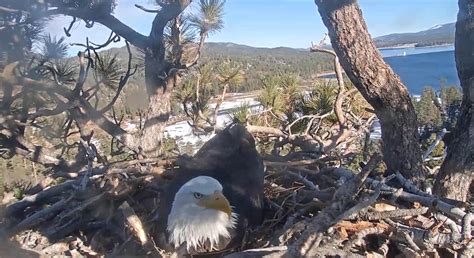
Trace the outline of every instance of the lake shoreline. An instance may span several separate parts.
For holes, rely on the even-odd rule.
[[[454,47],[454,43],[445,44],[441,44],[426,46],[416,46],[416,43],[411,43],[413,44],[407,44],[398,46],[384,47],[376,48],[379,50],[390,50],[413,49],[433,48],[446,47]]]
[[[444,86],[455,85],[460,85],[457,73],[454,55],[454,45],[439,47],[429,47],[405,49],[393,49],[380,51],[385,61],[400,77],[402,81],[408,88],[410,95],[421,95],[424,87],[429,86],[433,87],[435,90],[439,90],[442,85],[441,81],[444,81]],[[335,78],[335,74],[324,73],[317,77],[328,79]]]

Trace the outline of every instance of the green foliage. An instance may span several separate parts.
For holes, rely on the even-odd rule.
[[[288,48],[257,48],[229,43],[207,43],[203,53],[203,61],[218,59],[232,59],[232,61],[238,63],[242,69],[244,74],[244,81],[240,88],[234,88],[233,91],[246,92],[260,89],[260,81],[262,77],[271,75],[288,73],[296,75],[299,79],[300,86],[310,86],[318,73],[329,71],[333,71],[333,64],[332,59],[328,54],[314,53],[310,54],[304,50]]]
[[[105,86],[111,89],[115,89],[118,85],[120,79],[124,72],[121,67],[121,65],[118,59],[116,53],[115,55],[111,53],[106,51],[98,54],[98,56],[94,59],[95,63],[94,71],[93,75],[96,82]]]
[[[354,93],[349,95],[348,98],[348,104],[350,107],[352,112],[356,115],[362,118],[368,118],[370,117],[374,114],[368,111],[373,109],[371,106],[360,93],[358,90],[356,90],[354,85],[348,80],[345,81],[346,90],[348,91],[354,89],[355,91]]]
[[[337,94],[337,86],[335,82],[327,80],[321,80],[316,82],[316,84],[311,91],[307,95],[302,97],[301,106],[300,108],[303,114],[325,114],[332,111]]]
[[[418,121],[421,126],[425,126],[433,128],[439,128],[442,124],[442,119],[440,109],[435,103],[438,103],[436,94],[433,88],[429,87],[425,87],[419,101],[414,101],[414,105],[416,113],[417,113]]]
[[[444,155],[445,149],[446,148],[445,144],[442,140],[436,147],[430,155],[432,157],[440,157]],[[436,139],[438,134],[434,133],[430,133],[429,137],[427,139],[423,140],[421,146],[423,150],[424,151],[428,149],[430,145],[432,145]],[[426,164],[427,166],[433,168],[431,167],[439,166],[442,164],[443,160],[441,159],[439,160],[429,160]]]
[[[242,85],[243,79],[243,78],[240,65],[230,60],[226,60],[223,62],[221,62],[214,64],[217,74],[218,85],[219,84],[223,85],[227,84],[232,87],[239,87],[241,83]]]
[[[193,80],[189,79],[188,79],[181,84],[181,88],[179,90],[175,91],[175,98],[178,102],[183,103],[184,103],[197,100],[196,99],[196,95],[195,93]]]
[[[193,45],[197,37],[197,33],[188,16],[180,15],[175,19],[171,20],[167,25],[165,29],[164,36],[164,41],[166,45],[166,58],[172,63],[178,65],[180,61],[184,58],[184,60],[188,60],[190,54],[195,54],[194,51],[189,51],[195,48]]]
[[[200,0],[199,5],[199,12],[191,16],[190,18],[192,25],[200,31],[200,35],[206,35],[210,33],[216,32],[222,29],[224,25],[223,16],[224,12],[224,8],[225,0]]]
[[[455,86],[442,86],[440,95],[441,101],[441,105],[443,109],[444,118],[445,122],[445,126],[448,130],[453,128],[456,124],[458,114],[460,109],[462,98],[462,93],[459,87]]]
[[[295,74],[291,73],[282,73],[278,74],[272,74],[264,76],[260,79],[261,93],[258,98],[260,102],[265,108],[269,109],[271,108],[273,112],[283,113],[287,115],[293,112],[294,108],[293,103],[299,98],[300,94],[299,89],[298,78]]]
[[[278,76],[274,75],[268,75],[261,78],[260,82],[261,88],[261,92],[257,100],[267,109],[271,109],[276,111],[280,111],[284,108],[283,103],[281,96],[282,90],[280,86],[280,81]]]
[[[17,186],[13,187],[13,194],[16,199],[21,200],[23,198],[24,194],[24,193],[23,189]]]
[[[67,52],[69,47],[67,43],[65,41],[65,37],[60,37],[58,40],[55,35],[53,38],[50,33],[41,37],[41,41],[40,54],[44,60],[61,59],[67,56]]]
[[[280,76],[280,81],[281,87],[283,91],[283,96],[282,94],[283,101],[286,107],[286,108],[285,112],[288,117],[294,110],[294,102],[299,98],[300,94],[300,92],[298,88],[299,84],[298,78],[295,74],[291,73],[285,73],[281,75]]]
[[[244,103],[236,109],[234,111],[232,114],[233,120],[239,123],[244,124],[246,123],[248,118],[251,113],[251,111],[249,105]]]
[[[204,122],[209,125],[213,125],[214,114],[213,110],[209,106],[212,99],[216,97],[215,102],[218,102],[223,91],[224,87],[238,87],[242,81],[242,76],[240,66],[229,60],[221,61],[220,59],[219,62],[212,61],[198,66],[195,73],[190,76],[182,83],[181,88],[177,91],[175,93],[176,100],[183,105],[185,113],[192,120],[192,124],[201,128]]]
[[[13,192],[15,197],[15,198],[19,199],[23,198],[24,193],[29,190],[32,186],[33,179],[32,164],[33,163],[18,156],[9,157],[2,156],[0,159],[0,201],[3,194],[7,192]],[[41,165],[37,164],[36,167],[38,169],[44,169]]]
[[[46,19],[42,18],[37,15],[30,15],[25,12],[0,12],[0,67],[11,62],[23,60],[29,54],[34,43],[40,39],[40,35],[45,26]],[[37,14],[41,8],[41,4],[36,0],[24,0],[20,1],[16,0],[2,0],[0,6],[8,8],[26,10],[33,14]]]
[[[318,73],[333,70],[332,59],[329,55],[317,53],[309,54],[305,51],[296,49],[286,48],[256,48],[234,44],[218,43],[206,43],[199,64],[211,64],[213,74],[215,66],[230,61],[241,69],[242,81],[239,85],[231,85],[230,92],[248,92],[261,89],[261,85],[260,81],[262,77],[272,75],[289,73],[298,77],[299,86],[308,87],[313,83]],[[139,50],[132,48],[133,59],[132,64],[138,64],[139,68],[134,76],[129,79],[129,84],[137,85],[145,91],[144,69],[140,68],[144,61],[143,54]],[[113,54],[116,54],[121,63],[121,67],[126,67],[127,58],[128,54],[125,48],[107,50]],[[187,60],[188,55],[192,57],[193,52],[196,47],[194,43],[184,48],[185,53],[182,60]],[[167,47],[167,56],[170,52],[170,47]],[[174,62],[170,58],[169,62]]]
[[[171,156],[173,155],[173,152],[177,151],[178,147],[178,146],[175,140],[171,138],[164,138],[162,147],[164,155],[168,155]]]
[[[59,60],[55,60],[51,61],[44,65],[48,68],[48,69],[53,77],[58,82],[61,84],[69,84],[74,83],[77,75],[77,65],[73,64],[70,60],[65,59],[61,59]]]
[[[461,103],[462,97],[462,93],[459,88],[460,87],[454,86],[450,86],[448,87],[442,87],[441,90],[441,98],[442,104],[444,109],[448,109],[450,105],[457,105]]]

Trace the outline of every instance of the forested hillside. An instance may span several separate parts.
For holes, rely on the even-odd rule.
[[[299,75],[304,80],[310,80],[315,78],[320,73],[328,72],[333,70],[332,62],[329,55],[318,53],[309,55],[309,49],[297,49],[284,47],[274,48],[259,48],[231,43],[206,43],[203,51],[202,58],[198,64],[204,64],[210,62],[218,64],[222,61],[230,60],[238,64],[245,74],[243,83],[237,87],[229,89],[234,92],[244,92],[258,89],[258,78],[270,74],[284,72],[294,73]],[[109,50],[113,55],[117,55],[123,67],[127,66],[126,65],[128,54],[126,48],[114,48]],[[140,84],[144,77],[143,69],[138,69],[137,73],[131,78],[131,82]],[[139,63],[142,58],[142,53],[134,49],[132,52],[135,60]]]
[[[241,82],[233,85],[229,88],[229,92],[247,92],[261,89],[260,79],[268,75],[272,75],[282,73],[289,73],[297,75],[301,80],[301,86],[310,86],[319,73],[333,72],[333,63],[329,55],[322,53],[309,53],[309,49],[297,49],[284,47],[276,48],[259,48],[231,43],[206,43],[204,48],[202,57],[198,65],[210,64],[212,66],[216,67],[220,66],[223,62],[230,61],[239,67],[243,74]],[[132,47],[133,64],[138,64],[138,68],[135,74],[130,78],[121,98],[128,104],[124,105],[117,104],[118,110],[125,109],[132,113],[138,110],[138,108],[145,108],[147,104],[146,99],[145,75],[143,67],[143,53]],[[121,48],[114,48],[101,52],[103,54],[110,54],[111,57],[117,56],[117,65],[123,70],[127,67],[128,53],[126,47]],[[78,62],[73,59],[72,62]]]
[[[375,41],[377,47],[393,47],[410,44],[419,47],[440,45],[447,44],[454,44],[455,23],[449,23],[447,24],[437,25],[425,30],[417,32],[409,33],[396,33],[382,36],[374,38],[374,43]]]
[[[225,13],[237,8],[226,8],[227,0],[155,0],[144,6],[127,1],[109,0],[0,0],[0,173],[0,257],[177,257],[216,256],[229,258],[256,257],[473,257],[473,164],[474,150],[472,113],[474,80],[474,4],[472,0],[460,0],[455,39],[455,61],[461,89],[441,79],[439,91],[426,86],[420,97],[412,98],[406,84],[384,59],[371,36],[357,0],[315,0],[311,7],[316,16],[315,7],[328,33],[321,41],[308,49],[276,48],[256,48],[229,43],[206,43],[210,35],[225,29]],[[296,5],[303,1],[277,1],[273,4],[255,5],[256,17],[250,24],[252,28],[263,19],[276,27],[259,35],[269,41],[269,32],[285,37],[278,19],[262,16],[262,12],[271,13],[270,7],[286,2]],[[436,26],[426,32],[430,37],[417,38],[423,32],[386,38],[392,46],[405,43],[427,45],[446,42],[433,36],[446,26]],[[155,19],[140,22],[151,29],[145,33],[133,29],[134,20],[122,13],[118,6],[152,14]],[[70,37],[78,26],[86,26],[86,42],[74,44],[82,48],[74,57],[68,56],[70,45],[63,33]],[[90,31],[100,24],[111,30],[109,39],[98,44]],[[54,34],[46,25],[60,15],[69,19],[59,27],[62,35]],[[301,10],[310,8],[302,6],[285,23],[298,19],[314,27]],[[120,40],[125,48],[107,49]],[[325,34],[310,28],[303,33]],[[249,9],[241,6],[247,20]],[[249,33],[243,25],[237,29]],[[324,44],[329,38],[332,48]]]

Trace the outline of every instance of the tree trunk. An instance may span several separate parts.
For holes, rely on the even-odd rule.
[[[141,132],[140,145],[142,152],[145,156],[157,156],[160,151],[165,124],[169,117],[171,105],[170,103],[171,99],[170,89],[167,88],[166,81],[164,80],[165,74],[159,74],[160,72],[164,73],[165,72],[162,64],[164,60],[164,48],[162,53],[155,51],[147,51],[145,58],[145,75],[147,91],[149,98],[148,107],[144,126]]]
[[[380,121],[382,129],[383,151],[385,162],[390,172],[399,171],[406,177],[418,182],[424,179],[425,172],[422,166],[421,151],[419,146],[416,115],[407,90],[399,78],[383,60],[369,34],[359,6],[355,0],[314,0],[324,23],[328,29],[333,48],[339,58],[341,64],[351,81],[375,110],[376,114]]]
[[[453,134],[453,140],[448,146],[446,159],[442,165],[436,180],[434,190],[437,195],[461,201],[467,201],[470,186],[474,177],[474,121],[472,117],[474,97],[474,1],[470,0],[459,0],[459,11],[456,25],[455,44],[455,56],[457,69],[463,91],[463,96],[460,113]]]
[[[213,128],[213,133],[216,133],[218,125],[217,122],[218,115],[219,109],[221,105],[224,101],[225,99],[225,95],[226,95],[229,84],[225,82],[221,97],[216,102],[216,106],[215,106],[213,122],[214,123]]]
[[[172,72],[164,59],[164,46],[154,50],[147,51],[145,58],[145,76],[149,103],[144,126],[141,132],[139,146],[143,155],[149,157],[157,157],[161,152],[160,146],[162,145],[163,135],[165,129],[166,123],[170,118],[172,94],[174,86],[174,74],[167,74]]]
[[[191,0],[177,0],[164,7],[156,16],[153,22],[151,31],[148,37],[145,52],[145,76],[147,91],[149,97],[149,101],[145,124],[140,134],[138,145],[141,150],[142,155],[148,157],[155,157],[161,154],[161,149],[164,131],[171,112],[171,103],[174,86],[179,78],[178,71],[166,58],[165,54],[166,50],[163,36],[165,28],[168,22],[177,17],[191,2]]]

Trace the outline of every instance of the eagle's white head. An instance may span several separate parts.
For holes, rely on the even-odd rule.
[[[168,217],[167,230],[169,233],[169,242],[177,248],[186,241],[186,247],[188,251],[192,248],[196,250],[201,248],[203,244],[208,243],[212,250],[219,242],[219,237],[230,238],[229,228],[235,228],[237,221],[237,214],[233,213],[229,202],[222,192],[223,188],[221,184],[214,178],[206,176],[198,176],[185,183],[178,191],[175,196],[170,213]]]

